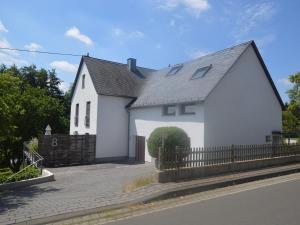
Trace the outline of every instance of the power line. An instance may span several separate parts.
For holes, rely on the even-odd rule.
[[[14,48],[0,47],[1,50],[5,50],[18,51],[25,52],[38,53],[43,54],[56,55],[71,56],[80,57],[83,56],[78,54],[64,53],[54,52],[42,51],[34,50],[20,49]]]

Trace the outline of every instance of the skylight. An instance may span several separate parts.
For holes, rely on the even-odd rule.
[[[174,75],[184,66],[182,65],[175,65],[177,66],[173,66],[167,74],[169,76],[170,75]]]
[[[194,79],[203,78],[210,69],[211,69],[212,65],[209,66],[198,68],[192,76],[191,79]]]

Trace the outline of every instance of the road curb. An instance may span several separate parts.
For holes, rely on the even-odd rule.
[[[91,214],[103,212],[113,210],[119,209],[124,207],[128,207],[135,204],[147,203],[155,201],[160,200],[201,192],[213,189],[220,188],[236,184],[240,184],[263,179],[300,172],[300,163],[291,165],[264,169],[263,170],[243,172],[243,173],[232,174],[218,177],[214,180],[207,182],[197,183],[192,184],[178,187],[174,187],[167,190],[164,190],[141,197],[119,204],[114,204],[106,206],[72,212],[41,218],[26,221],[15,224],[22,225],[33,225],[51,223],[76,217],[85,216]],[[252,174],[250,177],[249,173]],[[223,179],[222,177],[227,177]]]

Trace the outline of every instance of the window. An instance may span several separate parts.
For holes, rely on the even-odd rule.
[[[85,126],[89,128],[90,126],[90,108],[91,102],[89,101],[87,102],[86,103],[86,111],[85,122]]]
[[[82,75],[82,89],[86,88],[85,87],[85,75],[86,74]]]
[[[181,68],[182,70],[183,65],[178,65],[173,67],[172,67],[167,74],[167,76],[171,75],[175,75]]]
[[[191,103],[187,104],[185,104],[181,105],[181,114],[185,114],[194,115],[195,113],[195,104]]]
[[[76,104],[75,114],[74,123],[76,127],[78,127],[79,115],[79,104]]]
[[[272,141],[271,135],[267,135],[265,138],[267,143],[273,142]]]
[[[192,79],[194,79],[203,78],[210,69],[211,69],[212,65],[204,67],[201,68],[198,68],[192,76],[191,80]]]
[[[169,106],[164,106],[163,109],[163,115],[176,115],[176,106],[174,105],[167,105]]]

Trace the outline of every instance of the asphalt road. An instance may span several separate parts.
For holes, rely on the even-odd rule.
[[[200,224],[209,225],[290,225],[300,225],[300,179],[295,180],[263,187],[257,189],[249,190],[216,198],[173,208],[151,213],[144,215],[109,223],[109,225],[171,225],[196,225]]]

